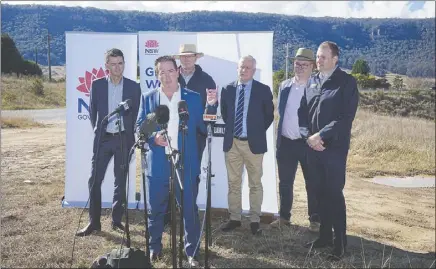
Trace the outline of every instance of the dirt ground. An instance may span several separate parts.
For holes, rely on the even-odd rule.
[[[378,185],[352,174],[348,174],[345,190],[347,209],[348,248],[346,256],[341,262],[333,263],[325,261],[325,250],[315,251],[304,248],[303,244],[317,236],[307,231],[307,204],[303,178],[299,170],[296,180],[292,226],[281,230],[269,230],[266,224],[262,224],[263,235],[254,237],[249,233],[248,220],[242,228],[230,233],[221,233],[218,228],[223,219],[219,217],[213,218],[213,244],[211,248],[210,261],[213,267],[332,267],[336,268],[359,267],[408,267],[435,268],[435,188],[404,189]],[[65,164],[65,122],[43,128],[23,129],[3,129],[1,135],[1,267],[70,267],[72,247],[81,209],[66,209],[61,207],[61,198],[64,192]],[[73,267],[89,267],[95,258],[120,245],[123,235],[110,229],[110,210],[104,210],[102,217],[102,232],[83,238],[76,238],[75,245]],[[133,217],[131,224],[132,246],[145,248],[143,211],[131,210]],[[171,267],[168,230],[163,236],[164,250],[164,259],[154,267]],[[82,217],[82,227],[87,221],[87,210]],[[203,261],[204,243],[202,243],[200,261]]]

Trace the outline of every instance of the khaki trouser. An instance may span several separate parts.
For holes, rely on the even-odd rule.
[[[245,165],[248,175],[248,176],[250,211],[250,222],[260,222],[261,208],[263,197],[263,189],[261,180],[263,172],[262,166],[264,154],[253,154],[249,147],[248,141],[241,141],[233,138],[233,143],[231,149],[225,153],[225,159],[227,171],[228,183],[228,199],[230,219],[239,221],[241,220],[242,206],[242,180],[243,166]]]

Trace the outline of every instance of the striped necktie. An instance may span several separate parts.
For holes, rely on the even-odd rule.
[[[236,137],[240,137],[242,133],[243,127],[243,119],[244,105],[245,87],[246,85],[245,84],[241,84],[241,88],[239,93],[238,100],[237,108],[236,112],[235,125],[234,134]]]

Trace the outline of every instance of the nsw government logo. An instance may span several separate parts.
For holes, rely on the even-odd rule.
[[[83,77],[79,77],[78,79],[80,83],[81,84],[75,88],[80,92],[84,93],[86,97],[89,97],[92,84],[93,81],[107,76],[109,73],[109,71],[104,69],[100,67],[99,69],[93,68],[91,72],[87,71],[85,72],[85,76]],[[89,117],[89,107],[88,103],[90,98],[86,98],[86,102],[83,98],[78,98],[77,101],[77,107],[78,119],[81,120],[87,120]]]
[[[144,51],[146,55],[157,55],[159,52],[159,44],[157,40],[147,40],[145,43],[145,49]]]

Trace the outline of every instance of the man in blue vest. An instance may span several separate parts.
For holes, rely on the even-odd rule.
[[[293,202],[293,189],[295,177],[298,165],[300,163],[304,177],[307,195],[309,222],[310,220],[309,230],[313,232],[319,232],[320,221],[319,217],[316,187],[317,187],[316,178],[310,177],[310,168],[307,161],[307,155],[309,148],[305,141],[300,134],[298,119],[298,109],[300,106],[301,100],[315,64],[315,58],[312,50],[304,48],[299,48],[294,59],[294,70],[295,76],[282,82],[279,89],[278,110],[280,116],[277,130],[276,155],[278,167],[279,179],[280,209],[280,218],[270,224],[271,227],[278,228],[282,226],[290,226],[291,211]]]
[[[307,143],[311,148],[308,153],[309,167],[319,181],[319,198],[321,218],[320,233],[319,238],[307,245],[316,248],[320,248],[333,245],[333,251],[329,257],[330,260],[338,260],[343,257],[347,243],[346,232],[346,208],[343,190],[345,184],[347,155],[349,150],[352,124],[358,107],[359,95],[356,80],[338,67],[339,47],[333,42],[327,41],[321,43],[317,51],[316,62],[319,73],[312,76],[303,96],[298,113],[301,136],[307,139]],[[334,231],[334,240],[333,236],[332,227]]]
[[[181,87],[178,81],[179,74],[175,59],[170,56],[161,56],[155,60],[155,72],[161,84],[160,88],[156,93],[141,99],[141,103],[137,123],[137,129],[147,117],[147,115],[154,112],[157,106],[166,105],[169,109],[169,121],[167,125],[168,138],[172,148],[176,150],[181,150],[182,144],[182,134],[179,130],[180,119],[178,112],[178,103],[182,100],[186,100],[189,116],[187,123],[188,130],[185,138],[184,161],[184,180],[183,184],[184,190],[184,206],[183,213],[185,233],[185,251],[188,258],[188,262],[191,267],[198,267],[197,255],[199,251],[200,225],[196,200],[198,189],[196,179],[200,172],[200,166],[197,147],[197,132],[206,133],[206,126],[203,120],[204,107],[199,94],[190,90]],[[147,202],[149,213],[150,253],[152,262],[161,257],[162,253],[162,235],[164,228],[164,217],[167,208],[169,196],[169,181],[170,163],[166,154],[168,143],[158,126],[155,133],[154,131],[147,140],[149,150],[146,157],[147,163]],[[216,91],[210,91],[207,96],[208,114],[216,114],[217,106],[217,96]]]

